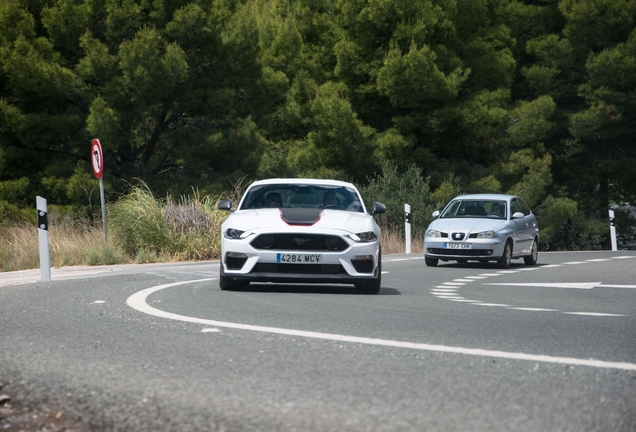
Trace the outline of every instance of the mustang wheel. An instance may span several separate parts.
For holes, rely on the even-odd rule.
[[[379,293],[381,286],[381,266],[381,252],[379,255],[378,272],[378,276],[376,279],[372,279],[361,281],[355,283],[355,289],[358,294],[366,294],[371,295]]]
[[[249,282],[239,281],[232,278],[220,275],[219,282],[219,286],[221,290],[227,290],[232,291],[241,289],[249,285]]]

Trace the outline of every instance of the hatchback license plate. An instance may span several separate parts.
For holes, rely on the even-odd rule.
[[[313,263],[317,264],[322,262],[322,254],[282,254],[278,253],[277,256],[277,262],[282,263]]]
[[[444,243],[444,248],[447,249],[470,249],[472,248],[472,244],[470,243]]]

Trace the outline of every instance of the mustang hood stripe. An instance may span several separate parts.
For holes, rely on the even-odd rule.
[[[281,219],[289,225],[312,225],[316,223],[320,220],[323,209],[311,208],[280,208]]]

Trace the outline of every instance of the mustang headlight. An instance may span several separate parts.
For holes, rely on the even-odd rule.
[[[361,243],[366,243],[373,242],[377,240],[377,236],[374,232],[370,231],[372,232],[366,232],[354,234],[350,234],[347,236],[356,242]]]
[[[441,232],[434,229],[430,229],[425,233],[425,237],[442,237],[442,236]]]
[[[223,234],[225,238],[230,239],[243,239],[248,237],[253,234],[252,233],[232,228],[228,228]]]
[[[494,231],[490,230],[489,231],[485,231],[478,234],[477,237],[478,238],[494,239],[499,238],[498,234]]]

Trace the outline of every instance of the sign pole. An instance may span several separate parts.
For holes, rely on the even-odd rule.
[[[611,243],[612,251],[617,251],[617,249],[616,228],[614,224],[615,214],[613,210],[609,210],[610,228]]]
[[[47,282],[51,280],[50,261],[49,235],[48,230],[48,213],[47,200],[37,195],[36,199],[38,224],[38,232],[40,259],[41,279],[43,282]]]
[[[412,239],[411,226],[411,207],[409,204],[405,204],[405,224],[406,250],[406,254],[411,254],[411,243]]]
[[[100,182],[100,194],[102,214],[104,237],[105,243],[108,244],[107,235],[107,227],[105,203],[104,184],[103,180],[104,162],[102,147],[99,139],[93,139],[91,146],[91,161],[94,175]]]
[[[108,244],[107,235],[107,229],[106,214],[105,201],[104,184],[103,177],[101,177],[100,180],[100,192],[101,204],[102,214],[103,226],[104,238],[106,245]]]

